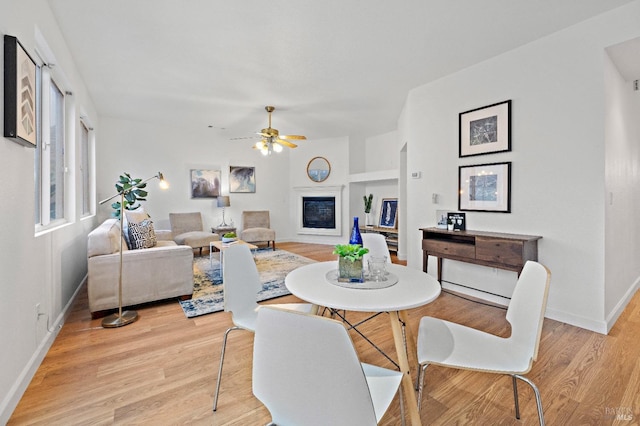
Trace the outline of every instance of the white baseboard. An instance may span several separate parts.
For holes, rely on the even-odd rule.
[[[0,426],[7,423],[41,364],[60,331],[70,311],[70,308],[75,301],[80,290],[87,280],[86,275],[69,301],[49,329],[23,370],[3,400],[0,404]]]

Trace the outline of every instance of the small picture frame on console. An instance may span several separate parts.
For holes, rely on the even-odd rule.
[[[458,212],[448,212],[447,215],[447,221],[453,225],[453,231],[466,231],[466,214]]]

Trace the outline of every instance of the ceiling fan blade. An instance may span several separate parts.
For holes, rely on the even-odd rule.
[[[274,142],[290,148],[295,148],[298,146],[295,144],[291,143],[291,142],[280,139],[275,139]]]
[[[306,136],[300,135],[280,135],[279,137],[282,139],[301,140],[305,140],[307,139]]]
[[[258,138],[257,134],[256,136],[246,137],[239,137],[231,138],[228,140],[240,140],[255,139],[253,140],[258,139]]]

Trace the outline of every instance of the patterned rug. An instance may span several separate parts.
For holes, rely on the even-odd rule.
[[[189,318],[216,312],[223,310],[223,287],[219,262],[215,257],[210,265],[209,256],[194,258],[194,292],[191,300],[179,301],[185,314]],[[290,294],[284,284],[284,279],[289,272],[301,266],[316,262],[311,259],[282,250],[273,251],[269,249],[257,250],[255,257],[263,288],[257,295],[257,301],[262,301]]]

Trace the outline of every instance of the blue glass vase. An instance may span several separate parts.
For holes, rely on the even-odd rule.
[[[354,219],[353,227],[351,233],[349,244],[358,244],[362,246],[363,242],[359,228],[358,216],[357,218],[357,215]]]

